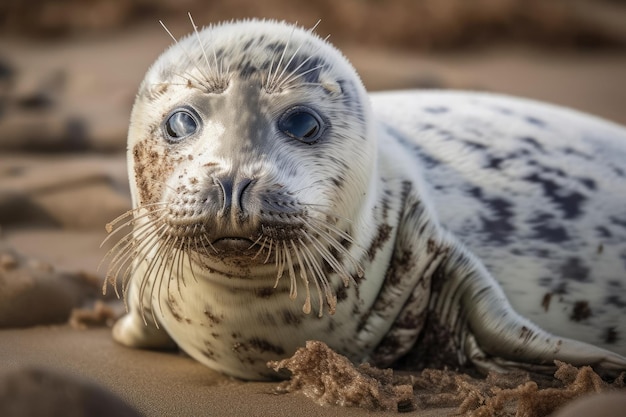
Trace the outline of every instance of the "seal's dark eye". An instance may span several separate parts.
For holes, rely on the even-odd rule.
[[[178,110],[171,114],[165,122],[165,131],[167,135],[167,139],[172,142],[178,142],[196,132],[198,128],[198,124],[195,117],[187,110]]]
[[[323,131],[324,123],[317,113],[311,109],[306,107],[297,107],[291,109],[284,114],[279,121],[278,126],[281,131],[287,135],[303,142],[311,144],[318,140]]]

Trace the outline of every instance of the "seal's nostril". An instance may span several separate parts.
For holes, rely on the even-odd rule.
[[[232,200],[233,182],[232,178],[228,177],[224,177],[220,178],[216,176],[214,179],[216,184],[220,186],[220,192],[222,199],[222,211],[225,215],[229,211],[232,204]]]
[[[244,194],[248,189],[253,182],[253,180],[248,178],[244,178],[237,184],[238,188],[238,194],[237,192],[238,200],[238,204],[241,211],[245,211],[244,202]]]
[[[235,211],[235,213],[240,214],[246,212],[245,201],[245,194],[253,182],[253,180],[249,178],[243,178],[235,182],[231,177],[214,177],[215,184],[220,186],[220,192],[222,199],[222,213],[225,214],[229,213],[231,209]]]

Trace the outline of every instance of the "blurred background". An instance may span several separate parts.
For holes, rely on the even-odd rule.
[[[172,41],[157,21],[162,19],[177,37],[193,30],[186,14],[190,11],[199,27],[220,21],[248,17],[282,19],[310,27],[321,20],[316,33],[329,38],[355,65],[369,90],[408,88],[448,88],[503,92],[570,106],[626,125],[626,0],[266,0],[0,0],[0,226],[6,239],[22,251],[44,259],[62,268],[93,271],[104,252],[97,247],[104,236],[104,224],[127,210],[130,205],[123,152],[129,115],[137,87],[150,64]]]

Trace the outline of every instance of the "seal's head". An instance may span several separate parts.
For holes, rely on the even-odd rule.
[[[338,50],[309,31],[283,23],[262,21],[248,21],[210,27],[193,33],[172,46],[151,67],[140,87],[132,113],[128,141],[128,164],[135,217],[134,254],[150,251],[161,256],[177,249],[189,255],[194,268],[219,272],[222,277],[249,280],[272,274],[274,279],[287,272],[295,280],[294,270],[305,270],[322,291],[332,312],[335,298],[325,277],[332,270],[346,282],[358,269],[356,265],[336,260],[351,253],[351,220],[367,215],[361,212],[369,206],[364,203],[375,168],[376,143],[373,139],[369,100],[356,72]],[[304,309],[311,311],[308,299]]]

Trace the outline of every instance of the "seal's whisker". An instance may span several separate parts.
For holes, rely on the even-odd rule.
[[[275,264],[277,272],[276,280],[273,288],[277,288],[280,278],[283,276],[286,259],[284,254],[283,249],[278,242],[275,245],[275,251],[274,249],[275,257]],[[273,238],[272,241],[273,243]]]
[[[300,253],[304,262],[304,266],[306,266],[306,270],[308,271],[315,286],[317,291],[319,308],[318,309],[318,317],[323,317],[323,297],[319,281],[316,276],[314,268],[313,268],[309,258],[309,254],[305,251],[306,247],[302,244]],[[307,281],[307,287],[308,285],[308,279]]]
[[[302,47],[303,47],[304,43],[301,43],[296,49],[287,62],[283,68],[282,72],[281,72],[276,81],[276,87],[280,90],[284,84],[285,80],[283,77],[285,73],[295,58]],[[311,55],[305,59],[298,67],[288,74],[287,78],[291,76],[293,73],[299,69],[311,59],[314,57]]]
[[[188,12],[188,16],[197,40],[204,58],[205,62],[210,73],[212,72],[212,69],[207,56],[206,51],[199,35],[198,28],[198,27],[195,23],[192,17],[191,12]]]
[[[130,260],[133,261],[128,263],[126,268],[122,276],[122,293],[124,300],[126,306],[127,303],[127,294],[134,269],[134,265],[139,265],[144,262],[144,261],[155,246],[159,245],[159,241],[164,232],[165,225],[162,226],[146,237],[137,248],[135,252],[140,256],[133,260],[135,253],[133,253]]]
[[[200,73],[205,79],[209,80],[211,78],[207,74],[203,72],[202,68],[198,65],[196,61],[191,55],[188,51],[173,35],[163,22],[161,19],[159,22],[164,29],[168,34],[177,46],[181,48],[181,49],[187,58]]]
[[[274,239],[270,239],[269,247],[268,249],[268,253],[263,263],[266,264],[269,262],[270,257],[272,253],[272,246],[274,241],[272,240]],[[266,242],[267,241],[264,241],[264,247]]]
[[[159,311],[163,314],[162,297],[163,281],[168,273],[169,268],[171,268],[171,262],[173,258],[172,250],[176,242],[177,238],[168,235],[162,247],[164,249],[162,254],[158,256],[160,260],[159,266],[156,272],[156,278],[149,294],[151,303],[154,307],[154,300],[155,288],[156,290],[156,300]],[[169,276],[166,283],[167,287],[167,294],[169,294],[170,281]],[[156,322],[156,318],[153,314],[153,320]],[[155,309],[153,308],[153,313]]]
[[[291,82],[300,77],[306,74],[316,70],[321,69],[323,65],[317,67],[306,71],[294,77],[297,72],[301,68],[310,60],[316,55],[311,54],[292,71],[284,78],[283,77],[285,72],[304,44],[304,41],[300,45],[292,55],[291,59],[289,61],[286,65],[279,77],[278,89],[283,89],[289,87]],[[309,31],[310,34],[315,30],[321,21],[320,19]],[[320,45],[316,50],[316,53],[321,47]]]
[[[311,298],[310,294],[309,281],[306,269],[303,264],[301,255],[296,244],[291,239],[290,241],[292,250],[298,262],[300,277],[304,283],[305,291],[306,295],[304,304],[302,310],[306,314],[310,314],[311,310]]]
[[[145,229],[150,228],[155,222],[163,220],[161,216],[159,218],[149,221],[139,226],[132,229],[124,235],[120,237],[118,241],[112,248],[108,250],[103,260],[103,261],[107,259],[112,253],[119,252],[121,243],[122,245],[133,239],[133,236]],[[121,230],[122,230],[128,226],[135,225],[136,221],[134,219],[125,223],[118,228],[112,232],[111,236]]]
[[[289,46],[293,36],[295,29],[295,25],[291,30],[290,35],[282,51],[279,61],[273,74],[271,74],[272,68],[270,65],[270,73],[268,76],[268,80],[269,82],[265,90],[272,91],[275,89],[276,85],[275,81],[282,64],[285,54]],[[270,77],[271,75],[271,79],[269,79]]]
[[[364,273],[362,268],[359,264],[354,258],[350,251],[347,249],[331,235],[326,231],[312,223],[310,223],[310,228],[318,233],[321,238],[322,238],[335,249],[340,253],[346,257],[350,263],[352,263],[355,269],[358,276],[362,277]]]
[[[208,238],[204,234],[202,237],[202,240],[208,244],[208,245],[214,252],[215,253],[219,253],[218,251],[213,245]]]
[[[330,232],[335,234],[351,244],[355,244],[354,238],[348,233],[332,224],[323,221],[314,217],[308,219],[313,223],[315,223],[319,228],[324,228]]]
[[[140,284],[139,295],[139,299],[142,305],[145,305],[145,292],[151,277],[154,277],[154,279],[150,290],[148,306],[152,305],[154,289],[156,285],[160,285],[160,279],[159,274],[163,264],[163,254],[167,252],[167,244],[170,239],[169,235],[163,242],[162,237],[166,233],[163,233],[160,238],[155,252],[149,262],[149,266],[145,275],[141,278],[142,280]],[[147,326],[146,316],[142,314],[143,321]],[[150,308],[154,319],[154,308]],[[157,268],[154,276],[153,275],[155,266]]]
[[[255,246],[261,241],[261,239],[265,238],[264,242],[260,245],[261,247],[257,252],[252,258],[252,259],[256,259],[257,257],[261,252],[264,249],[265,243],[266,242],[268,238],[262,234],[258,235],[260,236],[246,249],[248,250],[252,249]]]
[[[198,249],[197,242],[197,231],[198,223],[194,227],[194,231],[192,235],[187,241],[185,247],[185,251],[188,262],[189,267],[192,277],[197,284],[198,281],[196,277],[192,260],[191,251],[193,251],[191,245],[192,243],[197,251],[197,247]]]
[[[168,208],[166,207],[162,207],[157,210],[151,210],[138,216],[135,215],[142,209],[148,206],[166,205],[168,203],[156,203],[142,206],[129,210],[104,226],[108,234],[100,245],[100,248],[114,235],[122,229],[127,226],[132,225],[138,220],[152,213],[157,213]],[[129,220],[123,224],[118,226],[116,224],[130,216],[134,216]]]
[[[173,280],[176,283],[178,293],[180,294],[180,277],[177,271],[175,271],[179,263],[179,256],[181,252],[178,250],[178,246],[182,238],[178,236],[175,236],[171,245],[170,246],[170,250],[168,254],[168,258],[166,261],[164,276],[169,275],[167,278],[167,289],[168,301],[171,296],[170,286]],[[158,296],[160,297],[160,293]]]
[[[320,254],[325,261],[330,265],[332,269],[341,279],[345,287],[347,287],[352,279],[351,276],[341,264],[328,250],[316,237],[314,237],[307,233],[304,235]]]
[[[309,73],[322,69],[325,65],[321,65],[314,67],[307,70],[301,73],[297,74],[291,74],[284,80],[283,80],[279,86],[280,89],[283,89],[291,87],[291,83]],[[300,65],[304,65],[304,62],[303,64]]]
[[[283,253],[286,259],[290,278],[290,293],[289,298],[294,301],[297,297],[297,283],[293,261],[291,257],[291,254],[289,250],[285,241],[283,241]]]
[[[182,301],[185,301],[181,291],[181,280],[183,287],[186,287],[186,283],[185,278],[183,273],[182,262],[184,259],[184,255],[183,246],[184,248],[186,238],[182,237],[181,236],[179,244],[177,248],[175,248],[175,255],[176,259],[175,266],[175,273],[172,275],[176,278],[176,282],[178,294]]]
[[[324,273],[320,265],[318,260],[305,243],[300,238],[300,242],[309,260],[308,262],[314,273],[319,299],[320,304],[319,317],[323,317],[323,301],[322,292],[320,289],[320,283],[323,290],[324,295],[329,308],[329,314],[334,314],[336,309],[337,302],[336,297],[327,276]]]
[[[177,76],[186,81],[183,85],[190,86],[199,90],[205,92],[211,89],[210,85],[205,83],[203,79],[196,76],[188,71],[181,73],[173,71],[173,75]]]
[[[129,256],[133,253],[131,249],[137,241],[141,241],[147,234],[149,235],[154,223],[161,219],[155,219],[157,220],[148,222],[131,231],[122,237],[105,255],[105,256],[100,263],[99,269],[103,262],[109,259],[109,265],[107,273],[114,269],[120,257]]]
[[[158,229],[149,229],[137,234],[125,245],[111,262],[108,270],[107,275],[112,282],[118,299],[119,295],[117,288],[117,281],[118,277],[122,276],[122,292],[125,297],[126,290],[126,279],[132,269],[133,263],[139,264],[144,258],[136,258],[137,254],[141,255],[144,251],[144,247],[150,244],[158,233],[164,226]],[[119,262],[119,267],[116,266]]]

